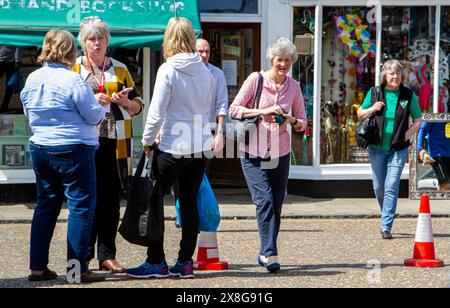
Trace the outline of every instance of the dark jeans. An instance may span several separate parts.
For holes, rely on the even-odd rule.
[[[280,228],[282,207],[286,193],[290,166],[290,155],[279,158],[278,166],[273,169],[261,169],[262,158],[257,158],[241,157],[241,164],[252,199],[256,207],[256,213],[260,239],[260,255],[268,257],[278,255],[277,244],[277,240]]]
[[[67,239],[67,260],[79,260],[82,274],[88,270],[86,266],[88,244],[95,210],[96,186],[96,179],[94,159],[95,153],[95,147],[85,145],[49,146],[40,146],[30,143],[30,149],[34,171],[36,175],[37,195],[37,203],[32,222],[30,248],[30,270],[45,270],[49,261],[49,249],[58,216],[65,196],[67,200],[69,212]]]
[[[13,93],[11,88],[6,87],[7,84],[13,74],[14,74],[15,70],[15,63],[13,62],[1,62],[0,65],[0,78],[2,78],[4,74],[5,76],[5,92],[0,109],[1,110],[6,110],[8,109],[8,105]]]
[[[450,157],[435,157],[435,163],[431,164],[436,174],[437,180],[438,178],[439,185],[449,184],[450,182]]]
[[[116,154],[116,139],[99,138],[100,146],[96,153],[95,158],[97,177],[97,203],[95,216],[89,248],[89,252],[88,256],[89,260],[93,259],[95,255],[95,245],[97,241],[97,258],[102,261],[116,259],[116,238],[120,217],[120,203],[122,190],[118,172],[118,168]]]
[[[183,223],[182,232],[182,238],[180,244],[180,249],[178,255],[178,260],[182,262],[187,261],[191,261],[196,248],[199,225],[199,216],[197,206],[197,196],[202,181],[206,162],[204,158],[174,158],[170,153],[159,152],[157,156],[156,161],[158,176],[155,189],[160,195],[158,198],[163,198],[163,194],[169,192],[172,185],[178,180],[180,211]],[[164,237],[158,242],[153,243],[148,247],[147,256],[148,254],[147,262],[154,264],[158,264],[165,260],[164,247]]]

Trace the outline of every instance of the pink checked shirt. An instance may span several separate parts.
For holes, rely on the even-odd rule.
[[[261,116],[257,129],[257,133],[252,134],[249,146],[240,145],[240,150],[255,156],[263,158],[271,157],[273,159],[290,154],[291,148],[291,139],[286,125],[281,127],[276,123],[271,122],[272,116]],[[301,130],[306,129],[307,121],[301,89],[297,81],[291,77],[287,76],[282,88],[278,93],[274,82],[262,71],[264,82],[259,109],[265,109],[278,104],[289,114],[292,110],[292,114],[302,125]],[[244,83],[238,94],[229,109],[229,114],[231,118],[242,119],[244,108],[252,108],[257,89],[258,77],[258,73],[252,73]]]

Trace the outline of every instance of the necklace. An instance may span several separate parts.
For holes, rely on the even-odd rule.
[[[105,73],[106,60],[106,56],[103,62],[103,67],[102,67],[100,80],[97,78],[94,72],[94,68],[90,60],[90,58],[87,54],[86,58],[90,71],[90,72],[96,81],[98,86],[99,93],[105,93],[105,89],[104,84],[105,80],[105,76],[104,71]]]

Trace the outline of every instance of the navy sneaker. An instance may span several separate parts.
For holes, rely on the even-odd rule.
[[[267,257],[263,256],[259,256],[258,259],[258,263],[262,266],[266,268],[269,272],[274,273],[279,271],[281,267],[279,262],[277,256],[273,256]]]
[[[167,263],[164,261],[159,264],[151,264],[147,262],[144,263],[138,267],[130,269],[127,269],[126,272],[127,276],[137,279],[161,278],[164,278],[169,277],[169,273]]]
[[[182,261],[177,261],[175,265],[176,266],[171,267],[169,271],[171,277],[178,277],[184,279],[191,279],[195,277],[193,271],[193,261],[188,261],[180,262]]]

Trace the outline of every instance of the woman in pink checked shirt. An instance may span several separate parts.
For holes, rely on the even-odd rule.
[[[256,206],[260,240],[260,248],[258,263],[270,272],[276,272],[280,270],[280,264],[278,260],[277,239],[280,227],[282,207],[287,187],[290,164],[291,139],[287,129],[290,124],[296,133],[305,130],[307,123],[301,89],[297,81],[288,76],[292,65],[298,58],[294,44],[286,38],[280,38],[268,48],[267,59],[271,66],[269,70],[261,72],[263,79],[263,87],[258,110],[252,108],[259,81],[259,73],[252,73],[244,83],[229,110],[230,117],[237,119],[251,118],[256,116],[260,117],[257,130],[250,138],[249,146],[240,145],[241,153],[241,164],[253,201]]]

